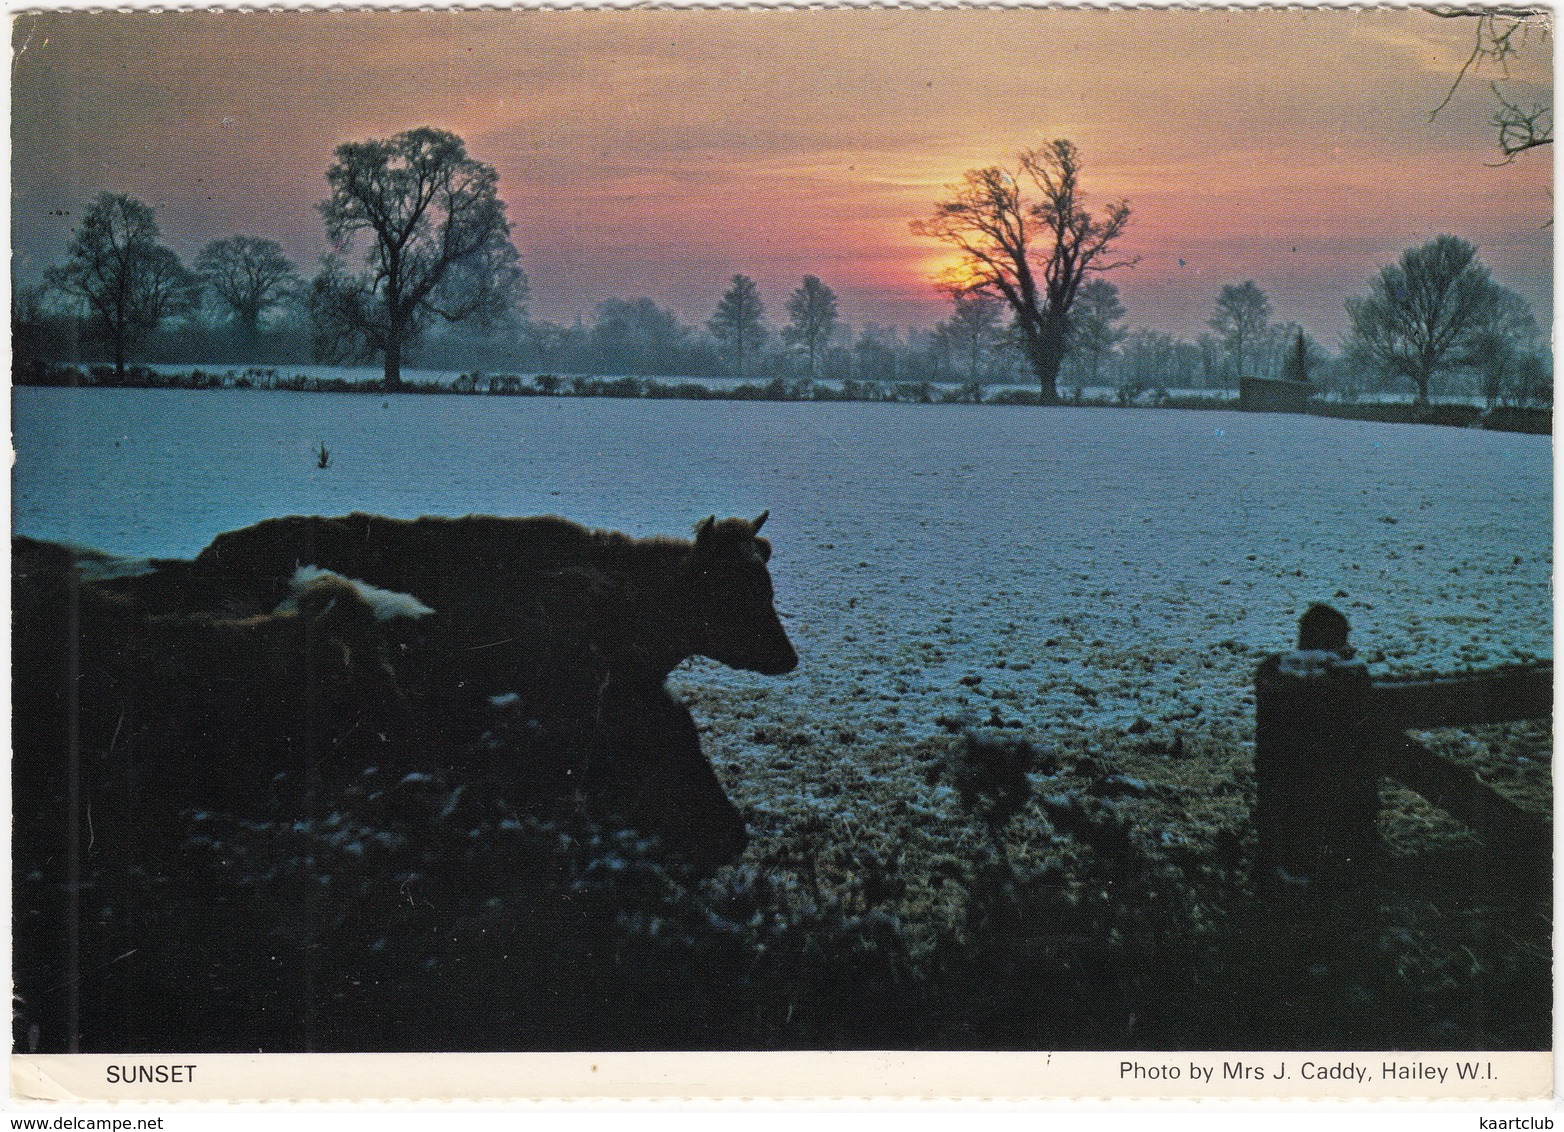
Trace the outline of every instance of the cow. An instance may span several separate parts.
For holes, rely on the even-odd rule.
[[[334,574],[300,577],[280,609],[243,618],[151,609],[141,598],[108,588],[115,578],[154,573],[146,564],[18,536],[13,538],[13,873],[16,1021],[19,1049],[44,1041],[56,1050],[82,1027],[89,1045],[129,1041],[178,1007],[142,999],[136,987],[165,966],[169,939],[145,928],[158,892],[179,888],[179,898],[190,898],[193,829],[217,812],[258,827],[321,817],[366,764],[416,755],[410,711],[397,685],[387,625],[414,612]],[[214,919],[190,937],[202,941],[224,917],[233,930],[263,930],[223,903],[245,898],[226,890],[209,907]],[[211,972],[192,969],[174,979],[199,1002]]]
[[[234,619],[207,612],[156,609],[136,595],[107,588],[118,574],[152,575],[107,555],[17,536],[13,538],[13,649],[16,795],[30,812],[53,809],[44,800],[65,788],[68,759],[77,766],[79,798],[103,795],[98,817],[123,810],[114,797],[169,811],[181,804],[254,811],[266,808],[260,797],[281,782],[295,790],[276,805],[294,805],[305,780],[331,770],[328,763],[361,761],[360,739],[399,733],[409,715],[392,667],[387,618],[417,616],[410,607],[388,615],[373,592],[335,575],[320,573],[297,578],[277,609]]]
[[[424,719],[472,719],[474,706],[502,696],[509,716],[524,720],[572,793],[590,808],[658,837],[679,856],[705,869],[735,858],[748,842],[743,823],[702,752],[692,716],[667,692],[665,680],[677,665],[696,655],[767,675],[790,672],[799,660],[774,607],[764,512],[754,520],[709,517],[696,525],[694,540],[632,537],[588,528],[558,517],[429,517],[407,520],[357,513],[331,518],[296,516],[273,519],[219,536],[191,561],[160,561],[107,583],[155,608],[244,618],[279,608],[301,570],[322,569],[419,603],[429,615],[397,621],[390,630],[400,682]]]
[[[357,513],[335,518],[297,516],[274,519],[219,536],[191,562],[156,561],[141,576],[126,579],[130,591],[146,594],[149,604],[188,611],[219,609],[234,617],[276,609],[299,567],[323,568],[383,589],[412,596],[437,612],[431,623],[444,635],[467,639],[469,656],[451,658],[459,667],[440,676],[484,695],[513,691],[517,675],[547,663],[547,652],[590,639],[612,670],[662,680],[680,663],[696,654],[764,674],[786,674],[798,660],[772,605],[768,541],[757,534],[768,513],[753,520],[708,518],[697,525],[694,542],[665,538],[634,539],[617,532],[591,530],[559,517],[507,518],[482,515],[405,520]]]

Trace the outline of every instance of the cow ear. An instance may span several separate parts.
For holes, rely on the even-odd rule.
[[[708,544],[715,526],[715,514],[695,524],[696,546],[702,546]]]
[[[754,545],[763,564],[769,562],[772,552],[772,548],[769,540],[762,538],[754,538]]]
[[[769,509],[762,512],[752,523],[752,533],[758,534],[764,524],[769,516]]]

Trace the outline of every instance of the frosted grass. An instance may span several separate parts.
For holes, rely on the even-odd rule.
[[[1446,669],[1551,655],[1551,440],[1476,430],[1228,412],[820,403],[685,402],[26,388],[14,390],[13,529],[126,554],[191,556],[217,533],[283,513],[555,514],[640,535],[685,533],[702,516],[770,512],[779,606],[804,660],[797,673],[777,681],[697,663],[685,679],[711,689],[770,689],[791,711],[835,722],[894,719],[894,730],[927,734],[940,712],[979,707],[1082,727],[1205,712],[1242,717],[1254,653],[1285,648],[1308,601],[1329,600],[1352,618],[1355,640],[1380,670]],[[321,442],[333,453],[329,469],[315,467]]]

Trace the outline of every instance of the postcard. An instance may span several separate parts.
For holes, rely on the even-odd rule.
[[[1552,1093],[1552,17],[1518,9],[1037,8],[34,10],[12,12],[13,1097],[19,1102],[689,1097],[693,1096],[1536,1100]]]

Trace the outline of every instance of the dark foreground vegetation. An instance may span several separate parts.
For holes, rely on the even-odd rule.
[[[920,738],[793,732],[782,713],[752,711],[748,754],[712,769],[697,732],[721,696],[697,685],[679,705],[662,681],[691,655],[774,675],[798,661],[771,606],[761,517],[702,521],[693,540],[636,540],[551,519],[281,518],[220,536],[194,560],[152,564],[14,538],[14,1042],[20,1051],[747,1049],[1548,1049],[1551,1038],[1551,864],[1542,838],[1503,852],[1409,792],[1382,784],[1378,824],[1330,875],[1257,866],[1254,733],[1231,721],[1048,733],[1046,719],[937,717]],[[1552,812],[1547,719],[1419,734],[1429,752],[1541,822]],[[329,571],[294,570],[306,556]]]
[[[163,373],[144,366],[129,366],[121,376],[111,367],[23,363],[14,367],[15,384],[51,387],[167,388],[192,390],[251,389],[384,395],[390,392],[427,395],[600,397],[661,400],[798,401],[944,404],[1039,405],[1041,401],[1037,391],[1011,387],[993,389],[974,383],[844,381],[833,383],[775,378],[765,382],[717,386],[694,381],[662,381],[652,378],[539,374],[535,376],[463,374],[450,384],[404,380],[391,392],[382,381],[288,375],[267,366],[217,372],[194,368],[186,373]],[[1415,403],[1316,399],[1309,400],[1305,411],[1312,415],[1390,423],[1420,423],[1550,435],[1553,415],[1549,408],[1496,405],[1486,410],[1463,403]],[[1061,403],[1074,407],[1161,408],[1231,410],[1240,408],[1238,397],[1223,392],[1175,394],[1161,388],[1125,387],[1108,396],[1086,396],[1078,389]]]
[[[947,733],[884,755],[919,766],[926,789],[957,791],[965,821],[932,853],[912,833],[921,817],[851,785],[876,756],[844,747],[841,776],[818,785],[847,809],[876,811],[850,836],[836,820],[799,816],[732,865],[703,878],[671,859],[654,839],[545,803],[529,769],[537,751],[521,715],[496,706],[443,724],[471,738],[458,757],[353,767],[293,798],[281,787],[246,812],[177,806],[163,839],[117,837],[113,814],[84,815],[80,884],[72,906],[61,860],[16,860],[17,1049],[65,1050],[74,1012],[82,1051],[957,1048],[984,1049],[1548,1049],[1551,1034],[1549,861],[1496,855],[1410,794],[1387,792],[1383,854],[1341,885],[1255,884],[1249,820],[1254,788],[1249,757],[1232,736],[1105,734],[1057,748],[1018,728],[976,728],[948,719]],[[1447,741],[1495,782],[1534,807],[1547,808],[1547,726],[1515,725]],[[25,911],[71,906],[80,919],[75,971],[37,962],[58,952],[63,922]],[[165,791],[147,781],[127,807]]]
[[[1103,752],[1064,760],[1046,794],[984,795],[973,816],[969,855],[936,863],[955,926],[935,939],[912,940],[897,915],[921,861],[900,861],[800,825],[768,852],[699,882],[660,862],[655,846],[623,830],[535,819],[490,768],[442,768],[381,783],[367,767],[361,781],[312,799],[304,817],[264,821],[211,812],[184,813],[182,836],[156,855],[129,855],[123,845],[100,846],[83,864],[80,984],[40,986],[24,964],[41,925],[17,924],[22,1000],[16,1048],[62,1049],[57,1020],[67,994],[80,994],[82,1050],[440,1050],[876,1048],[1222,1049],[1549,1048],[1551,993],[1546,861],[1496,862],[1468,842],[1439,847],[1405,818],[1389,833],[1404,843],[1350,887],[1324,894],[1286,889],[1256,894],[1247,878],[1242,827],[1224,829],[1215,844],[1160,846],[1155,833],[1128,821],[1115,797],[1138,787],[1104,774]],[[951,738],[926,748],[930,776],[969,774],[976,739]],[[1046,844],[1028,843],[1003,815],[1010,806],[1045,812],[1055,832]],[[20,873],[18,907],[58,877]]]

